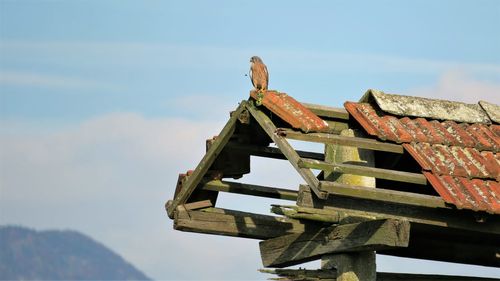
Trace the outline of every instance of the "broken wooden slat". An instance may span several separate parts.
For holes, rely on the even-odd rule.
[[[287,159],[280,150],[280,149],[275,147],[263,146],[244,144],[234,142],[230,142],[227,144],[227,148],[244,151],[250,154],[250,155],[284,160]],[[324,160],[324,154],[320,153],[304,151],[296,150],[298,155],[303,158],[308,158],[320,160]]]
[[[321,229],[317,231],[307,231],[303,233],[287,235],[259,242],[261,255],[264,266],[275,267],[284,267],[302,263],[319,258],[325,254],[387,249],[399,247],[407,247],[409,242],[409,236],[410,226],[409,221],[388,219],[341,225]]]
[[[320,185],[321,190],[327,191],[329,194],[346,196],[380,201],[410,205],[433,208],[449,208],[445,201],[440,197],[421,194],[377,188],[373,188],[358,186],[354,186],[321,180]]]
[[[302,158],[299,162],[299,167],[317,169],[330,172],[335,172],[358,175],[372,177],[389,180],[396,181],[405,182],[423,185],[427,185],[427,179],[423,174],[398,171],[393,170],[369,167],[358,165],[338,163],[328,163],[323,161],[311,159],[306,159]]]
[[[187,203],[183,205],[186,210],[193,210],[206,208],[213,207],[213,205],[211,201],[209,200],[204,200],[200,201],[188,203]]]
[[[227,210],[215,208],[210,208],[197,211],[191,211],[187,210],[180,205],[175,213],[174,222],[174,229],[183,231],[210,234],[258,239],[268,239],[294,233],[301,233],[310,229],[319,229],[319,225],[308,223],[306,224],[297,220],[283,218],[237,211]]]
[[[256,185],[250,184],[246,184],[235,182],[224,181],[214,180],[215,181],[210,181],[201,187],[203,190],[218,191],[248,195],[271,198],[296,201],[298,192],[293,190],[263,186]]]
[[[336,278],[337,276],[336,270],[332,269],[333,270],[319,270],[297,269],[260,269],[259,271],[262,273],[275,274],[285,279],[272,279],[275,280],[308,280],[306,281],[315,280],[331,280]]]
[[[381,151],[396,153],[401,154],[404,152],[403,147],[400,145],[382,142],[377,141],[372,139],[355,137],[349,137],[332,134],[318,133],[309,133],[307,134],[289,129],[280,128],[279,133],[287,138],[297,140],[321,143],[328,144],[335,144],[348,146],[352,146],[360,148]]]
[[[308,103],[302,103],[302,106],[303,105],[315,114],[321,117],[336,118],[346,120],[350,119],[349,118],[349,113],[343,108],[338,108]]]
[[[278,147],[305,181],[311,188],[315,193],[317,197],[322,199],[326,199],[328,193],[320,191],[318,187],[319,181],[310,169],[304,168],[300,168],[297,163],[300,157],[291,145],[284,138],[280,136],[275,133],[277,129],[276,127],[266,114],[261,111],[257,110],[254,106],[250,104],[246,106],[250,113],[256,120]]]
[[[245,109],[246,101],[242,101],[240,105],[233,114],[220,133],[208,150],[200,162],[192,173],[187,179],[182,188],[172,202],[167,210],[169,217],[173,218],[173,214],[178,205],[185,203],[193,192],[200,181],[206,173],[218,155],[229,140],[233,133],[240,113]]]

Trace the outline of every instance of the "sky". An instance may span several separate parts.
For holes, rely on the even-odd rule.
[[[22,225],[38,229],[74,229],[87,234],[111,248],[156,280],[264,280],[269,277],[257,272],[262,265],[256,240],[175,232],[164,210],[165,201],[172,198],[178,174],[194,168],[204,154],[205,141],[218,133],[240,101],[247,99],[251,84],[247,76],[250,56],[259,55],[267,65],[270,73],[270,88],[285,92],[300,101],[339,107],[347,100],[357,101],[370,87],[387,92],[475,103],[481,99],[500,105],[500,1],[156,1],[44,1],[0,1],[0,224]],[[499,277],[499,269],[403,259],[378,256],[377,265],[379,271],[456,274]],[[271,163],[252,157],[252,173],[242,178],[243,182],[295,188],[302,182],[287,162],[276,160]],[[271,200],[220,194],[220,207],[268,213]]]

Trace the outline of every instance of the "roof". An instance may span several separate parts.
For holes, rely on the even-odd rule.
[[[345,102],[344,107],[355,120],[368,134],[376,137],[382,141],[403,144],[404,149],[412,156],[421,167],[424,175],[435,190],[446,202],[454,205],[461,209],[468,209],[500,214],[500,127],[498,123],[500,114],[500,107],[491,103],[481,102],[475,105],[456,102],[386,94],[380,91],[369,90],[359,102]]]

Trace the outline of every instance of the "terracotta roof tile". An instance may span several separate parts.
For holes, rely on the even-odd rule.
[[[370,135],[375,136],[381,140],[402,143],[404,148],[420,165],[426,178],[442,198],[447,202],[461,208],[500,214],[500,126],[496,124],[489,125],[485,123],[459,123],[449,120],[431,120],[421,117],[398,116],[383,111],[374,103],[365,103],[345,102],[345,108],[366,131]]]

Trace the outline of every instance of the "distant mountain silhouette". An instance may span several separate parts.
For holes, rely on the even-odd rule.
[[[150,279],[118,255],[103,245],[80,233],[73,231],[37,231],[22,227],[14,226],[0,226],[0,280],[115,280],[148,280]]]

